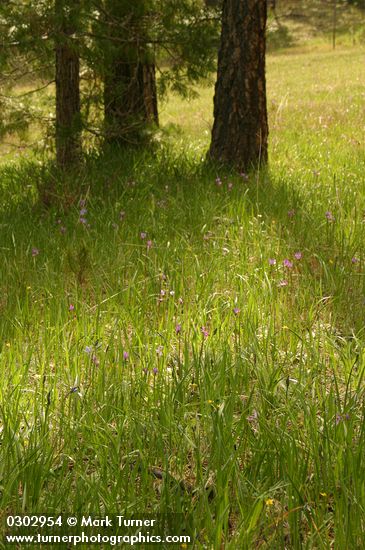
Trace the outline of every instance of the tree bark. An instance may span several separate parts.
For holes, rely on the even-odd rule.
[[[104,108],[106,139],[108,143],[129,144],[134,144],[138,142],[141,134],[148,124],[158,124],[158,113],[156,87],[155,68],[153,64],[145,64],[141,62],[132,63],[124,59],[118,59],[109,67],[104,79]]]
[[[158,112],[155,67],[153,57],[147,49],[145,41],[145,32],[143,20],[146,16],[143,2],[139,2],[135,7],[128,4],[127,6],[114,0],[110,0],[106,3],[108,19],[106,23],[107,32],[110,37],[111,48],[108,52],[105,61],[104,90],[104,109],[106,141],[110,143],[127,144],[137,144],[147,127],[151,124],[158,125]],[[126,23],[128,19],[128,31],[134,39],[127,45],[118,45],[118,41],[113,39],[118,38],[118,33],[125,32]]]
[[[70,4],[67,0],[55,0],[56,31],[55,35],[56,93],[56,151],[57,165],[63,170],[73,167],[79,162],[81,154],[80,109],[80,87],[79,64],[79,55],[73,37],[76,31],[74,17],[75,19],[78,1],[74,1]]]
[[[218,60],[218,70],[214,101],[214,121],[210,149],[208,155],[213,160],[231,165],[239,169],[246,170],[266,162],[268,154],[268,129],[266,95],[265,59],[266,49],[265,36],[267,13],[267,0],[224,0],[223,6],[221,43]]]

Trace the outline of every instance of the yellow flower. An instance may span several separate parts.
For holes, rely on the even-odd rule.
[[[5,346],[6,344],[6,347],[10,348],[11,345],[10,342],[6,342]]]
[[[265,500],[265,504],[268,506],[272,506],[274,504],[274,500],[270,498],[269,498]]]
[[[208,404],[212,404],[213,402],[213,400],[208,400],[208,402],[207,400]]]

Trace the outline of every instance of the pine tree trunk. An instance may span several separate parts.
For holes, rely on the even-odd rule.
[[[110,143],[127,144],[135,144],[140,140],[141,134],[150,123],[158,124],[158,115],[155,70],[154,64],[133,63],[120,59],[112,64],[104,78],[104,108],[106,132],[106,141]]]
[[[266,162],[268,153],[268,130],[266,96],[265,57],[265,34],[267,14],[267,0],[224,0],[223,7],[221,41],[218,62],[218,70],[214,101],[214,121],[211,144],[208,156],[212,159],[245,170]]]
[[[158,124],[158,115],[155,68],[152,55],[148,50],[145,37],[145,22],[146,16],[144,2],[140,1],[134,5],[120,3],[119,0],[108,0],[106,7],[107,18],[105,22],[107,34],[110,38],[105,60],[104,93],[104,105],[106,141],[110,143],[127,144],[135,144],[139,143],[147,127],[151,124]],[[127,27],[129,40],[123,43],[120,39]]]
[[[156,70],[154,64],[149,64],[145,63],[142,67],[143,82],[143,86],[144,106],[145,113],[144,117],[146,122],[153,123],[157,125],[159,124],[158,111],[157,93],[156,80]]]
[[[55,0],[56,24],[55,44],[56,72],[56,154],[58,166],[63,170],[74,166],[79,162],[81,153],[80,114],[80,88],[79,65],[79,56],[72,39],[75,29],[72,19],[70,12],[66,13],[67,7],[67,0]],[[71,11],[77,7],[77,2],[73,1]]]

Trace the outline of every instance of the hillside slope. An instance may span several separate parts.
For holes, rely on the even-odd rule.
[[[305,0],[276,0],[269,11],[268,32],[268,45],[270,50],[297,45],[317,45],[322,42],[331,45],[353,45],[365,42],[365,0],[364,6],[351,4],[344,0]]]

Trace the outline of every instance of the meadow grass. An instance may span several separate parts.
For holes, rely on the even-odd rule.
[[[364,220],[365,204],[363,50],[269,55],[268,78],[271,142],[269,169],[248,175],[231,173],[204,163],[211,119],[212,88],[200,89],[200,97],[185,103],[174,97],[163,106],[160,147],[140,153],[115,151],[89,158],[83,171],[65,181],[37,163],[15,162],[1,167],[0,267],[1,413],[0,507],[3,516],[12,513],[107,513],[134,514],[181,513],[173,534],[191,534],[193,548],[236,549],[267,548],[362,548],[365,542],[364,323]],[[55,193],[49,207],[42,206],[39,200],[45,188]]]

